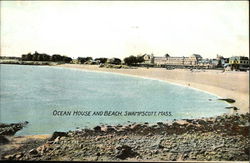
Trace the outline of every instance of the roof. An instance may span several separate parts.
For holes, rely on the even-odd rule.
[[[202,58],[201,55],[197,54],[192,54],[194,55],[190,55],[195,57],[198,58]]]

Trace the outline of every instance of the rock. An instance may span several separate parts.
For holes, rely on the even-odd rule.
[[[116,132],[116,129],[112,127],[108,127],[107,130],[107,132]]]
[[[101,131],[106,132],[116,132],[117,131],[114,127],[110,126],[105,126],[101,128]]]
[[[53,149],[51,145],[47,143],[45,144],[44,144],[36,148],[37,152],[41,153],[39,154],[44,154],[46,151],[51,150]]]
[[[161,126],[162,124],[163,126],[163,122],[157,122],[157,125]]]
[[[158,147],[159,149],[163,149],[165,147],[159,144]]]
[[[131,158],[135,157],[139,155],[138,153],[133,151],[131,147],[126,145],[121,145],[123,146],[119,146],[115,149],[117,150],[116,153],[116,157],[123,160],[127,158]]]
[[[207,122],[205,120],[199,119],[198,122],[198,124],[203,125],[207,125]]]
[[[12,160],[15,156],[15,154],[11,154],[13,155],[5,155],[3,158],[6,160]]]
[[[58,144],[60,139],[60,136],[58,136],[54,141],[53,143],[56,144]]]
[[[9,143],[9,141],[5,136],[1,135],[0,136],[0,144],[5,144]]]
[[[148,133],[147,137],[150,137],[154,135],[152,133]]]
[[[63,136],[67,137],[68,136],[66,132],[54,132],[52,136],[49,140],[49,141],[53,141],[54,140],[58,137],[63,137]]]
[[[230,107],[225,107],[225,109],[231,109],[235,111],[240,110],[240,109],[234,106]]]
[[[224,99],[217,99],[220,100],[225,101],[229,103],[234,103],[236,101],[234,99],[226,98]]]
[[[39,152],[35,149],[31,149],[29,152],[29,154],[33,155],[37,155],[38,153]]]
[[[175,122],[173,122],[172,126],[177,127],[181,126],[180,125],[176,120]]]
[[[28,122],[26,121],[24,122],[16,123],[6,124],[0,123],[0,135],[7,135],[11,136],[15,135],[16,132],[20,130],[28,124]]]
[[[184,119],[189,123],[193,123],[194,120],[192,119]]]
[[[184,120],[178,120],[176,123],[181,126],[188,125],[190,123],[188,121]]]
[[[85,146],[84,144],[80,144],[79,146],[82,150]]]
[[[16,159],[20,159],[23,155],[23,153],[17,153],[15,156]]]
[[[100,132],[101,132],[101,127],[99,126],[97,126],[93,128],[95,130],[93,131]]]
[[[134,124],[132,127],[131,125],[131,129],[135,131],[138,131],[142,129],[144,127],[140,124]]]

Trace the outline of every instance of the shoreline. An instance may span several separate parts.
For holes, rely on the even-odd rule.
[[[28,61],[12,60],[0,60],[0,65],[2,64],[6,64],[21,65],[31,65],[46,66],[53,66],[61,63],[49,61]]]
[[[169,123],[158,122],[157,124],[152,126],[147,123],[137,123],[130,125],[111,125],[97,126],[93,128],[64,132],[54,132],[53,135],[27,136],[13,137],[11,144],[2,145],[0,148],[4,149],[0,155],[0,159],[7,160],[52,161],[133,161],[221,161],[247,161],[249,157],[249,121],[250,113],[238,115],[225,115],[212,118],[194,119],[185,119],[176,121]]]
[[[135,69],[118,69],[104,68],[100,68],[96,65],[90,65],[68,64],[61,65],[56,65],[56,67],[68,68],[96,72],[101,72],[112,73],[121,75],[125,75],[135,77],[141,77],[139,78],[158,80],[160,81],[191,88],[223,98],[228,98],[235,99],[237,102],[230,104],[239,108],[238,113],[245,113],[249,112],[249,73],[245,72],[226,72],[222,73],[221,71],[215,70],[205,70],[205,72],[201,71],[192,72],[186,69],[167,70],[163,68],[143,68],[139,67]]]

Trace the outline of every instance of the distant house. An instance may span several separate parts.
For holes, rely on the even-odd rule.
[[[217,55],[216,59],[213,59],[212,65],[214,66],[212,67],[219,68],[223,68],[225,65],[226,64],[229,62],[229,58],[225,58],[222,56],[217,54]]]
[[[79,64],[81,63],[77,60],[79,59],[72,59],[71,63],[74,64]]]
[[[221,58],[221,63],[223,67],[227,64],[229,64],[229,58],[223,58],[222,60]]]
[[[154,58],[153,54],[149,55],[150,54],[145,54],[143,55],[144,63],[147,64],[153,64],[154,59],[152,58]]]
[[[229,58],[224,58],[223,56],[219,55],[217,55],[217,57],[213,59],[207,59],[209,58],[205,59],[202,59],[199,63],[200,66],[205,66],[207,68],[222,68],[226,66],[223,66],[229,62]]]
[[[230,57],[229,60],[229,66],[231,69],[232,70],[249,70],[249,58],[244,56],[232,56],[234,57]]]
[[[201,55],[197,54],[195,54],[191,55],[191,56],[187,58],[187,60],[189,63],[189,64],[193,65],[197,65],[202,59]]]
[[[211,63],[212,67],[213,68],[217,68],[219,65],[219,60],[217,59],[212,59]]]
[[[199,65],[207,68],[211,68],[212,66],[212,60],[207,58],[205,59],[201,59],[198,63]]]

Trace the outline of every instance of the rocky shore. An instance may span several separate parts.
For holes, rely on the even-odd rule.
[[[84,129],[66,132],[56,132],[42,144],[32,144],[36,147],[19,150],[14,152],[7,151],[1,155],[1,160],[36,160],[81,161],[169,161],[249,161],[249,154],[250,140],[249,127],[250,113],[244,114],[226,115],[215,117],[199,119],[186,119],[175,121],[169,123],[159,122],[153,126],[147,123],[141,124],[131,124],[124,126],[120,125],[112,126],[102,125],[104,126],[97,126],[92,129]]]
[[[11,136],[15,135],[16,132],[20,130],[28,124],[28,123],[26,120],[25,122],[15,123],[10,124],[0,123],[0,136]]]

